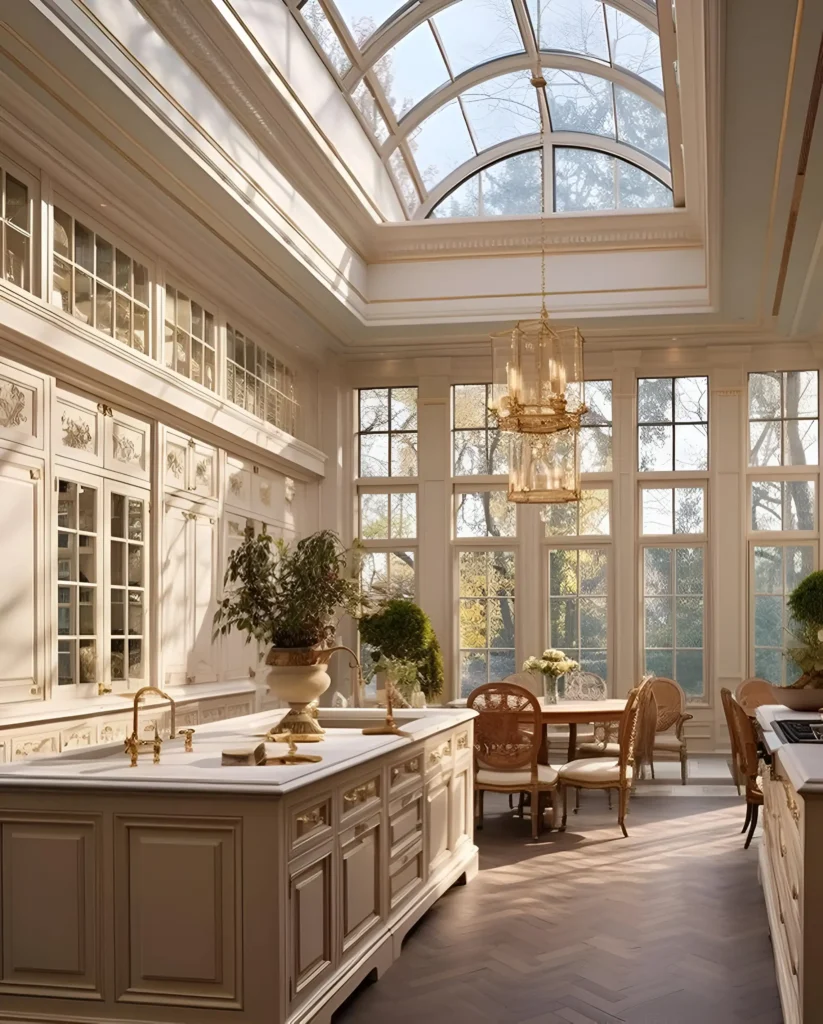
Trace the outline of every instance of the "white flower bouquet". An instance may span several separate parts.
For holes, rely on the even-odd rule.
[[[541,675],[543,680],[544,700],[549,703],[555,703],[557,699],[557,679],[561,676],[578,668],[578,662],[566,656],[565,652],[555,649],[546,649],[541,656],[532,656],[523,663],[523,671]]]
[[[566,656],[565,652],[555,649],[547,649],[538,657],[532,656],[523,663],[523,671],[536,672],[553,677],[555,679],[579,667],[576,661]]]

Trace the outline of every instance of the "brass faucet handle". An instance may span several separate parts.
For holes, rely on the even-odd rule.
[[[125,753],[130,756],[130,766],[133,767],[137,766],[138,762],[139,740],[136,734],[133,734],[125,740],[124,747]]]
[[[160,755],[163,740],[160,737],[155,725],[155,734],[153,744],[153,764],[160,764]]]
[[[186,728],[178,731],[178,735],[185,736],[184,752],[189,753],[193,752],[193,746],[192,737],[195,732],[195,728]]]

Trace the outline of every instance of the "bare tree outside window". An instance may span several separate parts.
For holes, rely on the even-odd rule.
[[[359,477],[417,477],[417,387],[399,387],[397,388],[363,389],[359,391]]]
[[[638,431],[638,468],[640,472],[657,471],[700,471],[708,469],[708,377],[675,377],[671,378],[642,378],[638,380],[637,407]]]

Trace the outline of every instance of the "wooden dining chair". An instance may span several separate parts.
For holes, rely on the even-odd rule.
[[[732,705],[734,698],[730,690],[724,687],[720,689],[721,700],[730,741],[732,772],[738,795],[741,795],[741,779],[743,775],[741,765]],[[747,803],[747,814],[745,823],[742,831],[746,831],[749,823],[750,810]]]
[[[653,677],[647,682],[653,690],[657,708],[657,719],[652,742],[647,755],[652,779],[655,779],[654,760],[656,755],[676,756],[680,762],[682,786],[687,784],[687,745],[683,731],[685,723],[694,717],[685,711],[686,703],[685,693],[677,682],[665,677]]]
[[[467,708],[478,712],[474,724],[474,752],[477,829],[483,828],[483,800],[485,791],[513,794],[526,793],[530,796],[532,838],[538,838],[546,796],[555,794],[559,773],[548,765],[537,764],[542,737],[542,718],[540,706],[535,696],[523,687],[505,682],[492,682],[476,688],[467,699]],[[554,802],[552,798],[554,822]]]
[[[616,758],[598,757],[577,759],[561,767],[558,773],[563,805],[561,829],[566,827],[568,788],[618,790],[618,821],[624,836],[629,836],[625,824],[635,767],[635,755],[649,730],[650,716],[657,716],[651,687],[641,686],[631,691],[628,697],[625,711],[620,723],[618,737],[619,754]]]
[[[758,821],[759,808],[763,803],[763,794],[758,772],[757,741],[753,721],[739,701],[732,698],[730,707],[740,761],[742,780],[744,784],[747,810],[748,834],[743,848],[748,850]]]
[[[770,683],[757,677],[751,677],[742,681],[737,687],[734,695],[737,701],[748,715],[753,716],[757,708],[763,705],[778,703]]]

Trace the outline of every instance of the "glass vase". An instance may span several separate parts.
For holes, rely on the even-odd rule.
[[[543,700],[544,704],[557,704],[557,678],[546,673],[543,677]]]

